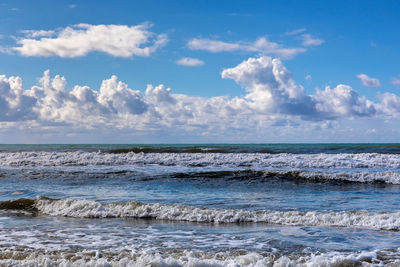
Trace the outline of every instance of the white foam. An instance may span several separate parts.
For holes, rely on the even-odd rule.
[[[360,171],[346,172],[330,172],[314,171],[316,172],[308,171],[299,171],[299,177],[306,179],[313,180],[317,179],[330,180],[335,180],[352,182],[369,183],[373,183],[380,182],[378,183],[396,184],[400,184],[400,171],[386,171],[370,172],[364,171],[358,172]],[[285,171],[280,173],[285,174]]]
[[[186,173],[190,172],[254,170],[261,171],[286,173],[290,171],[297,171],[300,177],[307,179],[326,179],[359,182],[380,182],[392,184],[400,184],[400,154],[363,153],[359,154],[289,154],[285,153],[277,154],[249,153],[133,153],[111,154],[107,153],[75,151],[76,152],[0,152],[0,165],[1,169],[17,168],[21,169],[28,168],[50,169],[54,171],[59,170],[91,172],[125,171],[156,175],[180,172]]]
[[[0,152],[0,166],[14,166],[18,167],[27,166],[85,166],[90,165],[94,166],[99,165],[140,165],[156,164],[164,166],[193,166],[236,167],[271,168],[290,168],[297,169],[320,168],[373,168],[382,169],[383,168],[400,169],[400,155],[396,154],[363,153],[361,154],[289,154],[285,153],[277,154],[251,153],[133,153],[133,152],[117,154],[113,154],[97,152],[90,152],[76,151],[74,152]]]
[[[399,256],[399,251],[394,252],[378,251],[355,253],[344,253],[334,252],[323,254],[287,255],[262,254],[255,252],[246,252],[242,253],[228,252],[218,252],[214,253],[197,251],[157,252],[143,250],[139,251],[122,251],[116,254],[101,253],[100,251],[79,251],[75,252],[63,251],[56,253],[49,254],[44,251],[10,251],[4,250],[0,252],[1,258],[0,265],[5,266],[190,266],[194,267],[199,266],[269,266],[277,267],[290,266],[356,266],[381,266],[385,265],[398,266],[400,260],[395,258]],[[378,257],[378,255],[393,256],[383,260]]]
[[[126,218],[130,217],[137,218],[151,218],[163,220],[186,221],[194,222],[217,223],[260,222],[275,224],[286,225],[317,226],[342,227],[348,227],[393,230],[400,230],[400,211],[392,212],[345,211],[311,211],[307,212],[291,211],[259,211],[227,209],[211,209],[188,206],[176,205],[150,204],[143,204],[135,202],[102,204],[96,201],[67,199],[63,200],[53,200],[43,199],[39,197],[35,200],[35,205],[40,214],[54,216],[63,216],[81,218]]]

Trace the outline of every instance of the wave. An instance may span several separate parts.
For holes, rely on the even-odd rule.
[[[118,148],[106,150],[102,150],[103,153],[118,154],[127,153],[131,152],[136,153],[252,153],[246,149],[235,148],[223,147],[198,147],[194,146],[182,147],[170,147],[166,146],[164,147],[138,147],[122,148]],[[260,149],[257,153],[273,153],[273,151],[266,149]]]
[[[154,144],[150,145],[138,144],[91,144],[79,145],[75,144],[45,145],[0,145],[0,151],[7,151],[11,152],[24,151],[43,151],[54,152],[58,151],[67,152],[71,152],[80,150],[90,152],[103,151],[101,152],[115,154],[133,152],[138,153],[142,152],[147,153],[206,153],[210,152],[219,153],[264,153],[277,154],[281,153],[302,154],[308,154],[325,153],[329,154],[346,153],[372,153],[395,154],[400,154],[400,144],[392,143],[378,144],[371,143],[365,144],[360,143],[356,144],[346,144],[334,143],[332,144]]]
[[[281,153],[302,154],[307,154],[326,153],[330,154],[345,153],[372,153],[395,154],[400,154],[400,144],[246,144],[240,144],[234,145],[222,144],[218,145],[213,145],[145,145],[140,146],[118,145],[117,147],[100,149],[106,153],[116,153],[114,154],[131,152],[138,153],[142,152],[145,153],[207,153],[211,152],[216,153],[264,153],[277,154]]]
[[[13,170],[9,171],[4,170],[0,171],[0,177],[6,177],[14,179],[51,179],[66,178],[79,180],[83,178],[88,180],[105,179],[112,179],[117,178],[122,180],[127,179],[140,182],[158,180],[162,181],[166,179],[180,179],[183,183],[185,180],[212,181],[216,181],[228,184],[231,182],[244,182],[263,183],[271,181],[289,181],[299,183],[352,183],[375,184],[400,185],[400,171],[362,171],[356,170],[344,171],[320,170],[303,171],[299,170],[259,170],[253,169],[231,170],[218,170],[206,171],[201,168],[195,170],[189,169],[184,172],[176,172],[175,167],[167,170],[152,172],[146,169],[141,170],[137,168],[131,170],[128,166],[125,170],[123,166],[114,168],[106,168],[101,167],[95,168],[84,168],[80,167],[76,168],[70,167],[67,171],[65,168],[43,169],[28,169],[17,172]]]
[[[400,251],[396,250],[383,250],[356,252],[332,252],[311,254],[301,253],[285,255],[280,255],[276,253],[267,253],[251,252],[240,250],[219,251],[175,250],[154,251],[141,249],[132,251],[127,249],[113,252],[93,250],[71,251],[54,251],[23,249],[18,250],[14,249],[0,249],[0,266],[7,266],[117,266],[228,266],[324,266],[328,267],[347,266],[381,266],[385,265],[396,266],[400,263]]]
[[[80,218],[150,218],[160,220],[183,221],[205,223],[240,223],[244,222],[261,223],[295,226],[313,226],[362,228],[400,231],[400,211],[392,212],[370,212],[362,210],[358,211],[310,211],[306,212],[294,211],[262,211],[231,209],[214,209],[180,205],[150,204],[146,204],[138,202],[114,203],[110,203],[106,204],[90,200],[60,199],[52,199],[45,197],[38,197],[35,199],[19,199],[0,202],[0,209],[18,209],[31,212],[37,215],[58,216]]]
[[[330,181],[348,183],[372,183],[395,184],[400,184],[400,172],[396,171],[370,172],[333,172],[311,171],[267,171],[246,169],[248,170],[232,171],[221,171],[199,172],[177,173],[168,174],[168,178],[193,179],[223,179],[227,181],[234,180],[257,180],[261,181],[267,179],[289,179],[306,182],[328,182]],[[153,177],[154,179],[158,177]]]
[[[394,154],[400,154],[400,144],[393,143],[379,144],[370,143],[368,144],[342,144],[338,143],[336,144],[213,144],[191,145],[112,145],[106,146],[100,145],[88,147],[86,146],[83,148],[91,150],[98,148],[105,153],[122,153],[133,152],[138,153],[142,152],[147,153],[206,153],[210,152],[219,153],[264,153],[277,154],[281,153],[302,154],[308,154],[325,153],[329,154],[346,153],[371,153]],[[72,149],[79,149],[83,146],[76,146]]]
[[[83,174],[100,173],[124,176],[144,176],[148,179],[164,177],[187,178],[201,178],[250,179],[280,178],[291,179],[301,179],[309,181],[331,181],[400,184],[400,155],[394,154],[379,154],[375,153],[365,154],[280,154],[236,153],[231,154],[217,153],[132,153],[113,154],[98,152],[90,152],[76,151],[72,152],[0,152],[0,167],[5,171],[9,168],[18,168],[22,170],[36,167],[35,171],[49,177],[48,171],[79,172]],[[29,179],[30,173],[23,173]]]
[[[248,153],[233,153],[229,154],[221,153],[135,153],[131,152],[127,153],[115,154],[96,152],[73,151],[75,152],[0,152],[0,166],[22,167],[43,166],[76,166],[121,165],[142,166],[149,165],[197,167],[206,167],[253,168],[257,169],[264,168],[286,168],[299,169],[322,168],[357,168],[400,169],[400,155],[396,154],[383,154],[375,153],[353,154],[288,154],[284,153],[276,154]]]
[[[231,170],[220,170],[206,171],[199,169],[196,171],[190,169],[185,172],[174,172],[174,169],[153,172],[144,170],[140,171],[139,169],[133,170],[125,169],[122,167],[117,169],[109,168],[73,169],[65,170],[64,168],[58,169],[32,169],[22,170],[17,173],[12,171],[8,172],[4,170],[0,173],[0,177],[8,177],[28,179],[56,179],[67,175],[70,180],[72,176],[78,180],[83,178],[91,180],[96,179],[110,178],[129,179],[137,181],[145,181],[171,179],[194,180],[218,180],[225,183],[241,181],[249,181],[262,183],[272,180],[287,180],[299,183],[331,183],[354,183],[375,184],[400,185],[400,171],[345,171],[341,170],[337,171],[327,170],[304,171],[298,170],[257,170],[253,169]]]

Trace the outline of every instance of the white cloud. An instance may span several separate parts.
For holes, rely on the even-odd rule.
[[[237,43],[230,43],[219,41],[207,39],[202,39],[194,38],[188,42],[188,47],[193,50],[205,50],[211,52],[217,53],[218,52],[227,52],[244,49],[243,46]]]
[[[372,78],[368,76],[365,74],[359,74],[355,77],[359,78],[362,84],[363,85],[367,87],[380,87],[381,85],[379,80],[375,78]]]
[[[72,9],[76,8],[78,6],[75,4],[70,4],[68,7]]]
[[[391,82],[393,85],[400,85],[400,79],[396,78],[393,78]]]
[[[312,76],[309,74],[308,73],[305,77],[305,80],[310,81],[312,80]]]
[[[7,78],[4,75],[0,75],[0,121],[18,121],[32,119],[37,119],[36,115],[32,111],[32,109],[36,104],[37,99],[31,95],[30,91],[23,90],[22,85],[22,79],[18,77],[11,77]]]
[[[400,97],[392,93],[382,93],[384,94],[379,94],[378,97],[379,98],[381,102],[377,105],[378,111],[382,114],[391,117],[400,117]]]
[[[352,117],[356,117],[371,116],[375,114],[376,110],[374,104],[368,100],[364,97],[360,97],[358,93],[349,86],[341,84],[332,89],[329,86],[324,89],[326,90],[317,90],[316,94],[312,97],[315,101],[317,113],[322,117],[327,118]]]
[[[126,114],[140,114],[144,113],[147,109],[147,104],[143,99],[140,91],[135,90],[131,90],[128,85],[118,80],[115,75],[108,80],[104,80],[100,88],[100,93],[98,96],[98,101],[101,105],[105,107],[113,113]]]
[[[237,51],[254,52],[261,53],[267,55],[278,56],[284,58],[291,58],[298,54],[306,51],[306,48],[286,48],[279,44],[269,41],[266,37],[262,37],[253,42],[226,42],[215,40],[210,39],[194,38],[188,42],[188,47],[193,50],[202,50],[211,52],[215,53],[222,52],[230,52]]]
[[[318,46],[325,42],[324,41],[324,40],[313,37],[311,34],[302,34],[300,37],[300,38],[302,41],[302,45],[307,46]]]
[[[316,95],[306,95],[303,87],[296,84],[291,75],[282,64],[280,60],[267,57],[262,57],[258,58],[252,58],[243,62],[234,68],[224,70],[221,77],[233,79],[244,87],[248,93],[245,97],[247,103],[251,108],[260,112],[274,113],[278,113],[296,116],[300,116],[304,119],[309,120],[333,119],[341,117],[368,116],[375,114],[375,109],[372,103],[364,98],[359,96],[350,86],[340,85],[333,89],[327,88],[323,91],[317,90]]]
[[[187,57],[185,57],[176,61],[176,64],[184,66],[189,66],[191,67],[200,66],[204,65],[204,61],[203,61],[199,59]]]
[[[300,29],[296,29],[292,31],[287,32],[284,34],[288,36],[297,35],[306,31],[306,28],[298,28]]]
[[[56,31],[52,30],[24,30],[20,32],[26,35],[24,36],[29,38],[46,37],[50,37],[55,35],[56,33]]]
[[[66,79],[58,75],[51,78],[49,71],[45,71],[39,85],[23,90],[21,78],[0,76],[0,130],[9,127],[34,128],[44,131],[50,127],[64,129],[68,127],[77,131],[102,131],[146,133],[158,132],[181,135],[185,134],[199,136],[226,136],[226,133],[238,133],[242,134],[250,129],[255,133],[264,133],[273,126],[290,130],[295,127],[309,127],[324,129],[333,124],[326,122],[355,118],[381,117],[400,118],[400,97],[391,93],[379,94],[380,103],[371,102],[347,85],[339,85],[333,88],[327,87],[323,90],[317,90],[315,94],[308,95],[304,88],[295,82],[292,76],[279,59],[262,56],[258,58],[250,58],[234,67],[223,70],[221,74],[222,78],[234,80],[245,89],[244,95],[231,98],[223,96],[209,97],[201,97],[182,94],[174,94],[171,89],[161,85],[156,86],[148,85],[145,91],[134,90],[114,76],[103,81],[98,91],[85,86],[74,86],[72,91],[66,89]]]
[[[297,106],[297,99],[301,99],[305,96],[304,87],[296,85],[290,74],[283,65],[281,61],[277,59],[273,59],[269,57],[260,57],[258,58],[251,58],[235,67],[223,70],[221,77],[226,78],[233,79],[243,87],[248,93],[245,98],[254,109],[261,111],[291,113],[286,109],[292,104]]]
[[[51,56],[57,56],[66,58],[70,58],[84,56],[93,51],[103,52],[116,57],[148,56],[167,43],[168,39],[165,34],[160,34],[156,35],[148,30],[150,26],[149,24],[142,24],[134,26],[120,25],[100,25],[79,24],[53,31],[45,31],[41,30],[35,31],[25,31],[26,37],[16,40],[20,46],[11,48],[24,56],[42,56],[46,57]]]

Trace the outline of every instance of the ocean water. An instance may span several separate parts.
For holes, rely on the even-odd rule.
[[[257,144],[253,145],[0,145],[0,266],[400,266],[400,144],[395,144]]]

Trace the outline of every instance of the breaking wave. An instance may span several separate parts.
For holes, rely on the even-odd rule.
[[[68,167],[67,171],[78,171],[86,173],[102,173],[128,175],[145,173],[147,178],[159,175],[166,175],[177,178],[238,178],[247,179],[270,178],[301,179],[311,181],[331,181],[375,183],[400,184],[400,154],[381,154],[375,153],[353,154],[296,154],[228,153],[136,153],[132,152],[116,154],[99,152],[72,151],[68,152],[0,152],[0,167],[4,170],[11,168],[20,168],[20,170],[34,168],[39,172],[45,172],[50,169],[54,172]]]
[[[106,153],[126,153],[131,152],[138,153],[142,152],[147,153],[228,153],[264,153],[277,154],[281,153],[304,154],[327,153],[327,154],[348,153],[372,153],[395,154],[400,154],[400,144],[235,144],[209,144],[207,145],[131,145],[115,145],[109,148],[103,147],[100,149]]]
[[[347,266],[398,266],[400,263],[400,251],[396,250],[382,250],[358,252],[359,253],[341,252],[322,253],[312,254],[302,253],[286,255],[281,255],[274,253],[269,253],[249,252],[241,250],[208,252],[185,250],[159,251],[141,250],[135,251],[127,250],[123,250],[115,252],[99,251],[54,251],[50,252],[43,250],[32,250],[28,249],[20,250],[14,250],[2,249],[0,252],[0,266],[90,266],[94,267],[101,266],[190,266],[194,267],[199,266],[269,266],[273,267],[294,266],[324,266],[328,267]]]
[[[400,169],[400,155],[396,154],[383,154],[375,153],[353,154],[289,154],[285,153],[275,154],[253,153],[147,153],[136,153],[132,152],[117,154],[98,152],[85,152],[81,151],[67,152],[45,152],[0,152],[0,166],[13,166],[17,167],[30,166],[77,166],[100,165],[141,165],[156,164],[166,166],[216,167],[242,167],[265,168],[371,168],[383,168]]]
[[[92,152],[99,151],[115,154],[132,152],[137,153],[143,152],[146,153],[207,153],[211,152],[216,153],[267,153],[276,154],[281,153],[304,154],[327,153],[327,154],[348,153],[372,153],[395,154],[400,154],[400,144],[392,143],[373,144],[373,143],[364,144],[360,143],[354,144],[346,144],[334,143],[332,144],[154,144],[150,145],[140,144],[94,144],[76,145],[72,144],[48,145],[0,145],[0,151],[63,151],[63,152],[80,150]]]
[[[180,205],[148,204],[137,202],[115,203],[104,204],[96,201],[86,200],[65,199],[61,200],[42,197],[38,197],[35,199],[19,199],[0,202],[0,209],[16,209],[28,211],[39,215],[73,217],[76,218],[150,218],[160,220],[183,221],[206,223],[239,223],[244,222],[263,223],[295,226],[311,226],[342,227],[363,228],[400,231],[400,211],[390,212],[370,212],[362,210],[356,211],[310,211],[306,212],[294,211],[274,211],[272,210],[262,211],[231,209],[214,209]]]
[[[314,182],[327,182],[332,181],[356,183],[375,183],[396,184],[400,184],[400,172],[396,171],[370,172],[333,172],[311,171],[271,171],[249,170],[242,170],[240,171],[221,171],[201,172],[175,173],[169,174],[168,178],[197,179],[223,179],[227,181],[232,180],[251,180],[253,179],[261,181],[265,179],[290,179],[307,182],[309,181]]]

